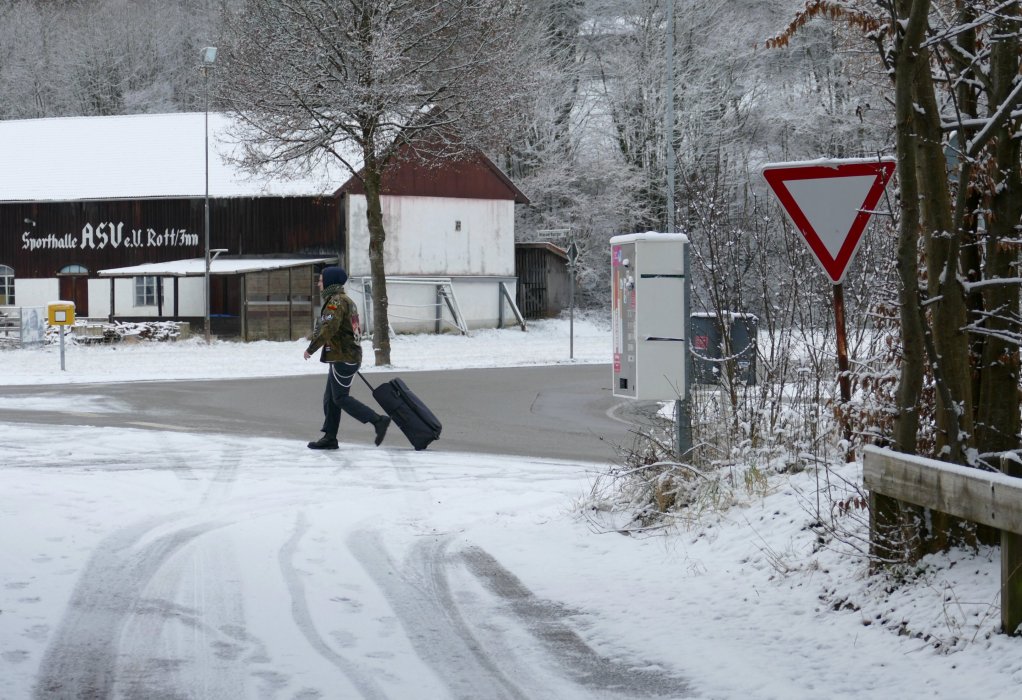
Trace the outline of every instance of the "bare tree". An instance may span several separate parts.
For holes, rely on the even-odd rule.
[[[391,364],[384,253],[386,235],[380,200],[382,178],[390,165],[407,152],[432,162],[464,156],[473,148],[497,143],[502,134],[515,131],[511,126],[516,99],[528,92],[528,72],[521,72],[516,28],[521,20],[519,3],[494,0],[251,0],[226,20],[223,98],[245,127],[246,163],[253,168],[275,170],[306,166],[330,158],[358,177],[366,190],[373,311],[373,343],[377,365]]]

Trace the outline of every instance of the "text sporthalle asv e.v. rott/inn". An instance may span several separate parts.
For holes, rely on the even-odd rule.
[[[24,232],[22,236],[22,249],[30,251],[60,249],[87,249],[99,250],[107,248],[169,248],[199,246],[199,235],[183,229],[166,228],[161,231],[151,228],[132,228],[125,230],[125,223],[104,222],[93,226],[90,222],[84,225],[80,234],[68,233],[61,234]]]

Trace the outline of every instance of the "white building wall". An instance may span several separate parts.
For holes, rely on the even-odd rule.
[[[15,277],[15,305],[21,307],[31,307],[46,306],[52,302],[59,301],[59,278],[31,279],[24,279]]]
[[[481,328],[495,328],[502,317],[504,327],[516,325],[517,321],[512,308],[501,293],[499,283],[503,282],[513,300],[516,292],[516,278],[512,276],[498,279],[462,277],[453,279],[453,288],[463,314],[470,329]]]
[[[114,283],[114,302],[116,317],[128,317],[157,318],[159,307],[155,305],[147,306],[135,306],[135,278],[115,278]],[[179,278],[177,316],[203,317],[205,313],[204,296],[204,278],[185,277]],[[110,314],[110,278],[89,279],[89,316],[95,318],[107,318]],[[174,303],[174,277],[163,277],[163,307],[164,317],[170,317],[175,314]]]
[[[514,202],[509,200],[481,200],[462,198],[393,196],[382,196],[381,203],[387,238],[385,246],[385,265],[388,275],[425,275],[429,276],[482,275],[514,276]],[[369,276],[367,207],[366,198],[361,195],[349,195],[346,208],[348,239],[347,261],[349,274],[356,276]]]
[[[45,307],[52,302],[60,301],[58,278],[36,279],[15,278],[15,298],[17,307]],[[134,278],[115,279],[115,309],[118,317],[158,317],[158,306],[135,306]],[[177,316],[204,317],[204,278],[179,278],[178,304]],[[88,294],[89,318],[107,318],[110,314],[110,278],[89,278],[88,283]],[[164,306],[164,317],[174,316],[174,278],[166,276],[163,280]]]

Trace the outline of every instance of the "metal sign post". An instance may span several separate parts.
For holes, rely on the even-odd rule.
[[[575,287],[575,279],[578,254],[578,248],[573,239],[569,244],[566,251],[568,258],[568,268],[570,280],[570,300],[569,323],[569,358],[573,360],[574,330]]]
[[[59,326],[60,351],[60,358],[61,370],[65,372],[65,326],[74,324],[75,320],[75,304],[70,301],[60,301],[50,303],[47,308],[47,315],[49,324]]]
[[[851,401],[851,393],[844,304],[843,287],[841,283],[833,284],[837,355],[841,404],[844,409],[841,418],[846,444],[846,462],[854,461],[855,453],[852,447],[852,430],[847,413],[847,409]]]

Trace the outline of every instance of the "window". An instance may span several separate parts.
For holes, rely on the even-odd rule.
[[[0,265],[0,305],[15,305],[15,291],[14,284],[15,280],[13,268],[5,265]]]
[[[157,276],[140,276],[135,278],[135,306],[156,306],[158,302],[157,295]]]
[[[88,269],[81,265],[74,264],[72,265],[68,265],[61,269],[59,273],[63,275],[72,274],[88,274]]]

